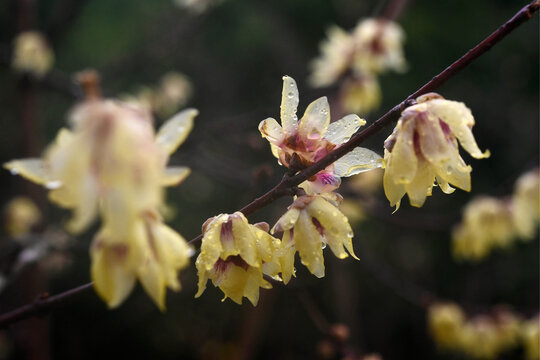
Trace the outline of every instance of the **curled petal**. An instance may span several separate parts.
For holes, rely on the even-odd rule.
[[[366,124],[366,121],[353,114],[350,114],[337,121],[330,123],[326,132],[323,137],[325,139],[329,141],[334,144],[339,145],[344,143],[348,141],[357,130],[362,126]]]
[[[300,120],[298,132],[303,139],[315,140],[320,139],[326,132],[330,122],[330,116],[329,105],[326,97],[322,97],[309,104],[301,120]]]
[[[285,135],[282,128],[275,119],[271,118],[267,118],[260,123],[258,128],[262,136],[268,140],[272,144],[278,146],[283,143],[284,139],[285,139]]]
[[[292,229],[296,223],[300,214],[300,210],[296,208],[291,208],[280,218],[271,230],[272,235],[276,232],[286,231]]]
[[[174,186],[179,184],[184,181],[191,172],[191,170],[187,167],[167,167],[161,177],[161,186]]]
[[[283,79],[282,100],[281,105],[281,120],[284,132],[289,135],[295,134],[298,128],[298,118],[296,114],[299,101],[299,96],[298,89],[296,83],[294,79],[288,76],[284,76]]]
[[[382,167],[382,158],[376,153],[368,149],[360,147],[357,147],[342,157],[334,163],[334,170],[336,174],[341,177],[346,177],[354,175],[373,169]]]
[[[436,180],[439,185],[441,189],[444,193],[449,194],[453,193],[456,190],[448,184],[448,182],[438,176],[436,176]]]
[[[194,109],[186,109],[175,115],[164,123],[160,128],[156,135],[156,143],[166,155],[172,154],[185,140],[193,128],[193,120],[198,114],[198,110]]]

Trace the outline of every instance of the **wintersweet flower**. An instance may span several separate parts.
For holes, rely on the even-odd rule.
[[[33,31],[27,31],[19,34],[15,38],[12,62],[12,66],[16,71],[23,72],[27,72],[39,77],[44,76],[52,67],[54,60],[54,55],[47,42],[41,33]]]
[[[199,278],[197,297],[201,296],[205,289],[208,279],[224,293],[223,301],[228,297],[238,304],[242,304],[242,298],[246,297],[255,307],[258,303],[260,287],[267,289],[272,287],[270,283],[263,278],[263,274],[279,280],[278,274],[282,270],[278,259],[275,255],[280,241],[268,234],[268,225],[264,223],[250,225],[242,213],[236,212],[232,214],[222,214],[208,220],[203,226],[203,235],[201,247],[201,252],[196,261],[196,266]]]
[[[307,167],[321,159],[330,152],[349,140],[354,133],[367,122],[355,115],[348,115],[337,121],[330,123],[330,109],[326,97],[322,97],[314,101],[309,105],[299,122],[296,114],[299,98],[296,82],[290,77],[284,75],[281,108],[281,126],[273,117],[262,121],[259,125],[260,134],[270,142],[272,152],[280,164],[287,167]],[[337,189],[341,182],[340,177],[351,176],[381,166],[380,156],[368,149],[358,147],[353,150],[303,184],[308,193],[316,193],[327,192]]]
[[[391,206],[399,207],[401,199],[406,193],[412,206],[421,207],[424,203],[427,196],[431,196],[435,180],[440,187],[442,191],[448,194],[454,191],[450,184],[469,192],[471,188],[470,173],[473,169],[465,163],[458,153],[458,140],[463,148],[473,157],[477,159],[489,157],[489,151],[481,152],[474,138],[471,130],[474,124],[474,119],[471,112],[463,103],[446,100],[437,94],[431,93],[416,98],[417,104],[409,107],[403,111],[395,129],[385,142],[385,150],[384,161],[385,172],[383,180],[385,192]]]
[[[429,307],[428,318],[429,331],[435,342],[440,349],[445,350],[455,349],[459,347],[459,341],[461,332],[465,322],[465,315],[458,305],[451,303],[435,303]]]
[[[15,238],[19,238],[29,233],[34,225],[36,225],[41,219],[41,213],[33,201],[30,198],[19,196],[10,200],[5,206],[3,210],[4,216],[5,229],[7,234]]]
[[[527,239],[533,238],[538,228],[538,224],[540,220],[540,173],[539,169],[534,169],[524,174],[517,180],[513,196],[513,208],[514,222],[516,230],[520,237]]]
[[[338,208],[336,203],[340,200],[340,195],[330,193],[323,196],[310,196],[306,195],[298,197],[272,229],[272,233],[283,232],[281,255],[282,275],[285,285],[295,273],[294,266],[294,256],[297,251],[300,256],[302,264],[308,268],[311,273],[320,278],[325,275],[323,249],[328,245],[336,257],[343,259],[350,255],[354,258],[358,259],[354,253],[352,241],[353,232],[348,220]]]
[[[162,201],[162,187],[178,184],[189,174],[189,169],[182,167],[165,168],[166,163],[170,154],[184,141],[192,127],[193,119],[197,114],[196,110],[190,109],[183,111],[166,122],[154,136],[151,115],[143,109],[112,100],[88,100],[77,106],[70,116],[71,130],[61,129],[53,143],[47,148],[42,159],[22,159],[8,162],[4,166],[11,171],[50,189],[49,197],[52,202],[73,211],[73,216],[68,225],[68,229],[76,233],[86,228],[95,218],[100,207],[104,213],[110,213],[116,218],[115,227],[121,232],[130,227],[129,222],[138,217],[142,211],[161,207]]]
[[[468,204],[464,210],[462,223],[453,230],[452,237],[453,252],[455,257],[460,259],[477,261],[485,257],[495,248],[504,248],[510,246],[515,236],[515,227],[513,221],[513,217],[511,203],[506,200],[483,196],[476,198]]]
[[[355,49],[353,63],[353,68],[359,74],[376,74],[392,70],[402,72],[406,70],[407,65],[403,53],[404,32],[397,23],[384,19],[376,19],[370,18],[360,22],[353,31],[353,35],[355,45]]]
[[[325,87],[331,85],[343,75],[350,67],[355,49],[354,37],[349,33],[337,26],[332,26],[327,31],[327,35],[328,39],[323,41],[320,46],[321,56],[313,60],[311,64],[312,73],[309,80],[312,87]]]
[[[91,256],[92,260],[91,271],[94,286],[97,292],[112,309],[119,306],[131,292],[138,278],[147,293],[161,310],[165,310],[166,287],[178,292],[181,287],[178,278],[178,272],[187,266],[192,252],[183,237],[164,224],[156,212],[148,211],[136,219],[131,227],[126,230],[124,236],[119,235],[117,231],[106,222],[98,234],[94,238],[91,249]]]
[[[366,114],[377,108],[380,104],[382,96],[378,81],[375,76],[362,76],[352,79],[347,79],[343,84],[340,90],[340,102],[344,109],[354,113]]]
[[[531,360],[536,360],[540,359],[540,316],[535,316],[522,324],[521,331],[521,337],[524,345],[525,351],[526,359]]]

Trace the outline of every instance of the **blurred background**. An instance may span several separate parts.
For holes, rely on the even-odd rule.
[[[119,309],[110,311],[94,293],[87,293],[42,318],[23,320],[0,333],[0,359],[107,359],[112,358],[199,359],[337,359],[344,346],[358,356],[377,352],[384,359],[462,359],[461,355],[439,352],[428,332],[425,304],[435,297],[456,302],[469,314],[478,314],[504,304],[528,319],[539,311],[539,236],[528,242],[516,242],[507,250],[496,250],[480,262],[459,262],[452,256],[451,229],[460,221],[463,208],[475,195],[510,196],[519,175],[539,165],[538,83],[538,16],[534,17],[438,90],[445,98],[465,102],[472,110],[477,122],[473,130],[481,149],[490,149],[492,157],[478,162],[462,152],[465,161],[473,166],[471,194],[459,190],[449,197],[436,188],[423,208],[412,208],[405,199],[400,210],[393,215],[380,184],[367,194],[353,178],[339,190],[349,201],[348,210],[355,232],[354,245],[360,260],[339,260],[326,252],[327,277],[318,280],[298,263],[297,276],[287,287],[276,283],[273,290],[262,290],[259,306],[221,302],[222,292],[209,285],[202,297],[195,300],[197,274],[193,265],[181,273],[182,292],[167,295],[167,312],[162,314],[139,287]],[[330,24],[351,30],[360,19],[382,14],[388,2],[368,0],[206,0],[193,7],[171,0],[5,0],[0,9],[0,161],[39,155],[62,125],[80,93],[72,81],[73,73],[90,67],[100,72],[105,96],[127,98],[161,86],[163,75],[179,71],[189,82],[183,107],[195,107],[201,112],[187,141],[171,159],[171,164],[189,166],[193,172],[180,187],[168,189],[169,224],[188,240],[198,235],[203,221],[216,214],[235,211],[277,183],[284,173],[256,128],[267,117],[278,118],[283,74],[296,78],[300,93],[299,114],[313,100],[326,94],[333,105],[338,88],[312,89],[308,84],[309,62],[319,54],[319,46]],[[379,109],[365,116],[368,125],[467,51],[514,14],[526,2],[503,0],[408,1],[396,20],[406,32],[405,53],[409,71],[381,75],[382,103]],[[0,307],[2,313],[33,300],[42,292],[55,294],[90,281],[88,247],[98,224],[73,240],[61,228],[69,214],[46,201],[46,191],[6,171],[0,171],[0,206],[23,194],[34,200],[43,216],[24,245],[3,231],[0,256],[2,275]],[[41,31],[54,51],[54,69],[40,78],[15,72],[10,65],[15,34],[30,29]],[[291,202],[284,198],[249,218],[274,224]],[[46,249],[34,250],[16,271],[12,267],[23,249],[37,246],[43,238],[50,239]],[[383,154],[382,143],[393,129],[389,127],[362,145]],[[523,348],[516,347],[500,355],[504,359],[523,359]],[[167,111],[156,112],[157,126],[168,117]],[[344,339],[344,345],[336,346],[336,337]]]

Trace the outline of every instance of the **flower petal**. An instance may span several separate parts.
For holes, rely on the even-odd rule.
[[[257,248],[256,244],[257,240],[257,236],[252,230],[246,219],[242,215],[242,219],[237,218],[232,221],[232,230],[233,236],[235,243],[235,247],[244,261],[251,266],[255,267],[259,267],[261,264],[258,258]],[[240,214],[242,213],[234,213],[236,214]]]
[[[282,128],[276,120],[272,118],[268,118],[262,121],[261,121],[258,128],[261,133],[262,137],[266,138],[271,144],[278,146],[284,142],[285,136],[284,132]]]
[[[311,217],[307,211],[301,211],[297,223],[294,228],[293,235],[293,240],[295,247],[299,252],[302,264],[306,266],[312,274],[320,278],[324,276],[325,271],[321,237],[312,221]]]
[[[300,210],[296,208],[291,208],[283,215],[280,218],[271,230],[272,235],[276,232],[286,231],[292,229],[296,223],[298,219],[300,212]]]
[[[411,206],[419,207],[423,206],[427,196],[431,196],[431,190],[433,186],[435,178],[435,174],[428,163],[425,161],[419,161],[417,170],[415,178],[409,183],[404,185],[408,195]]]
[[[279,260],[281,265],[283,281],[284,284],[288,284],[292,276],[296,277],[294,264],[295,260],[296,249],[295,249],[292,241],[291,240],[291,231],[289,230],[284,232],[282,239],[281,246],[279,250]]]
[[[281,119],[283,130],[287,135],[291,135],[295,134],[298,128],[298,124],[297,109],[299,101],[299,96],[298,89],[296,83],[294,79],[288,76],[284,76],[283,79],[282,98],[281,107]]]
[[[337,121],[330,123],[326,132],[323,137],[324,138],[334,144],[339,145],[344,143],[348,141],[357,130],[362,126],[366,124],[366,120],[360,118],[354,114],[350,114]]]
[[[35,183],[40,185],[44,185],[50,182],[50,175],[45,165],[44,161],[38,158],[29,158],[27,159],[23,159],[13,160],[8,162],[3,165],[5,169],[9,170],[13,175],[19,175]]]
[[[199,112],[195,109],[186,109],[175,115],[164,123],[160,128],[156,135],[156,143],[166,155],[172,154],[185,140],[193,128],[193,121]]]
[[[380,155],[368,149],[360,147],[357,147],[342,157],[334,163],[334,170],[336,174],[341,177],[347,177],[361,173],[373,169],[382,167],[382,159]]]
[[[160,181],[160,185],[168,187],[169,186],[174,186],[179,184],[184,181],[191,172],[190,168],[186,167],[167,167],[164,171],[161,177]]]
[[[301,120],[300,120],[298,132],[303,139],[312,140],[321,139],[326,132],[330,122],[330,116],[329,105],[326,97],[322,97],[309,104]]]
[[[418,161],[415,153],[413,139],[416,121],[413,118],[406,121],[398,121],[397,130],[395,134],[395,143],[391,152],[385,153],[385,162],[386,160],[384,179],[385,177],[385,184],[392,182],[396,184],[401,184],[410,183],[416,174]]]
[[[207,271],[211,270],[216,262],[218,260],[223,249],[221,241],[221,224],[228,218],[225,216],[219,216],[209,225],[208,229],[204,234],[201,245],[201,252],[196,260],[197,268],[199,268],[199,264]]]

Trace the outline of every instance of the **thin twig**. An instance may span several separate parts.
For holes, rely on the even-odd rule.
[[[436,89],[487,51],[517,27],[531,18],[540,7],[540,0],[536,0],[520,10],[510,19],[476,46],[419,89],[409,96],[364,130],[352,137],[350,141],[330,153],[322,159],[294,176],[285,176],[278,185],[240,210],[247,215],[251,214],[279,198],[291,193],[301,183],[325,168],[352,150],[365,140],[374,135],[388,125],[396,120],[403,109],[414,103],[414,99],[421,95]],[[43,314],[53,308],[58,306],[70,298],[91,288],[92,282],[54,296],[29,304],[0,316],[0,329],[14,322],[39,314]],[[192,244],[198,243],[202,238],[202,234],[188,242]]]

